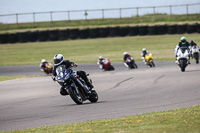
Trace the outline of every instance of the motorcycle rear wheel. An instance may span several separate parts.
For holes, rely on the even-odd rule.
[[[152,67],[155,67],[155,64],[152,60],[151,63]]]
[[[199,64],[199,54],[195,54],[194,57],[196,61],[196,64]]]
[[[93,103],[98,101],[98,95],[95,90],[92,90],[92,91],[88,99],[89,101]]]

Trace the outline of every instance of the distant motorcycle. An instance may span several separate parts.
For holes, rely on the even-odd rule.
[[[192,52],[191,55],[192,53],[192,58],[194,58],[196,62],[197,65],[199,62],[199,50],[198,46],[193,46],[192,48]]]
[[[84,102],[82,101],[88,100],[93,103],[98,101],[98,95],[94,89],[90,90],[83,79],[76,74],[77,73],[72,71],[74,70],[70,69],[66,69],[64,65],[61,65],[57,67],[56,70],[57,75],[55,79],[60,85],[64,86],[65,89],[69,94],[72,100],[77,104],[81,104]],[[92,82],[91,79],[90,82]]]
[[[138,68],[138,67],[135,62],[133,58],[131,57],[126,58],[126,61],[124,63],[124,65],[130,69],[137,68]]]
[[[153,60],[152,55],[151,53],[148,53],[145,55],[146,65],[150,67],[155,67],[155,64]]]
[[[178,62],[177,63],[181,69],[182,73],[183,71],[184,73],[185,69],[189,63],[188,61],[189,59],[189,53],[187,48],[179,48],[177,55],[177,60]]]
[[[111,65],[111,63],[109,59],[104,59],[103,61],[99,62],[98,61],[99,68],[104,70],[107,71],[111,71],[116,69]]]
[[[52,63],[46,63],[44,69],[42,66],[40,70],[47,74],[48,74],[52,73],[53,65]]]

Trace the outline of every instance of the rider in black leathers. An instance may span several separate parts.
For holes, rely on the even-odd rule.
[[[77,67],[77,65],[75,63],[71,62],[68,60],[64,60],[64,58],[62,54],[58,54],[54,56],[54,64],[52,74],[52,78],[55,82],[56,72],[57,71],[55,71],[58,66],[61,65],[65,65],[66,69],[70,67]],[[77,72],[77,76],[78,74],[85,82],[87,86],[91,89],[93,88],[93,86],[90,82],[86,75],[86,72],[84,71],[75,71]],[[64,95],[68,95],[68,92],[64,89],[63,85],[60,89],[60,94],[64,96]]]
[[[124,62],[125,62],[127,58],[132,57],[127,53],[129,52],[124,52],[124,58],[123,56]]]
[[[190,44],[187,40],[186,37],[181,37],[181,40],[178,44],[177,52],[176,51],[176,55],[177,57],[177,53],[179,49],[180,47],[185,48],[187,48],[189,52],[190,53]],[[189,57],[188,63],[191,64],[190,61],[190,54],[189,54],[188,58]]]

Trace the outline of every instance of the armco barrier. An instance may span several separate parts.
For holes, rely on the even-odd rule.
[[[28,35],[28,41],[30,42],[34,42],[38,41],[38,37],[39,39],[38,35],[39,37],[38,32],[39,31],[31,31],[33,32],[29,32]]]
[[[197,25],[195,24],[188,24],[187,27],[187,33],[193,33],[197,32]]]
[[[187,32],[187,24],[182,24],[184,25],[177,25],[177,34],[182,34]]]
[[[158,25],[157,28],[157,34],[160,35],[167,34],[167,25]]]
[[[18,40],[20,43],[24,43],[28,42],[28,35],[29,31],[27,32],[19,32],[18,35]]]
[[[147,35],[148,33],[148,26],[140,26],[139,29],[139,35]]]
[[[2,44],[10,42],[8,40],[8,34],[0,34],[0,43]]]
[[[119,36],[119,27],[110,27],[109,30],[109,35],[110,37],[114,37]]]
[[[67,29],[66,29],[59,30],[59,34],[58,32],[59,36],[59,40],[65,40],[69,38],[69,30]]]
[[[157,35],[157,26],[148,26],[148,35]]]
[[[82,29],[80,30],[79,31],[79,35],[81,39],[85,39],[89,37],[89,29]]]
[[[69,29],[69,38],[72,39],[77,39],[79,36],[79,29]]]
[[[59,31],[57,30],[49,30],[49,34],[48,32],[49,36],[49,40],[52,41],[57,41],[59,38],[59,33],[58,35]]]
[[[38,40],[41,41],[48,41],[49,39],[49,37],[48,30],[46,31],[38,31]]]
[[[99,28],[91,28],[93,29],[89,29],[89,37],[92,38],[98,38],[99,36]]]
[[[123,37],[123,36],[127,36],[129,33],[129,27],[119,27],[119,35]]]
[[[99,37],[108,37],[109,35],[109,27],[104,27],[106,28],[99,28]]]
[[[137,26],[133,26],[129,27],[129,35],[131,36],[135,36],[139,34],[139,27]]]
[[[167,28],[168,34],[176,34],[177,32],[177,25],[168,25]]]

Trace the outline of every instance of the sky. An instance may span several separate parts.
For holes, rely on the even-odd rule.
[[[200,0],[0,0],[0,15],[8,14],[27,13],[40,12],[61,11],[81,10],[100,9],[121,8],[137,7],[156,6],[177,5],[183,4],[187,4],[200,3]],[[0,22],[7,23],[15,23],[16,21],[16,16],[0,16]],[[50,14],[42,15],[38,14],[34,17],[36,21],[50,21]],[[26,15],[21,15],[18,19],[19,22],[26,22],[26,20],[30,22],[33,22],[33,15],[25,16]],[[80,12],[82,13],[71,13],[70,15],[71,19],[83,19],[85,18],[84,13]],[[90,12],[88,16],[89,19],[94,19],[96,15],[100,17],[97,17],[98,18],[102,17],[102,12]],[[66,13],[64,14],[54,14],[53,19],[57,20],[61,20],[64,15],[65,20],[69,19]],[[128,11],[123,11],[123,16],[125,17],[129,17],[134,16],[136,11],[132,11],[126,10]],[[105,17],[109,18],[114,15],[119,17],[119,11],[115,11],[117,12],[106,12]],[[200,5],[196,6],[198,7],[190,7],[190,12],[200,13]],[[176,9],[180,14],[181,12],[185,13],[187,8],[183,7],[182,8],[172,9],[174,13]],[[149,11],[143,11],[145,13],[152,13],[152,9],[149,9]],[[161,9],[158,11],[159,9],[155,11],[157,11],[158,12],[166,10],[169,11],[169,9]],[[139,11],[141,14],[142,10]],[[132,14],[129,13],[131,12]]]
[[[0,14],[4,14],[21,13],[37,12],[52,11],[72,10],[78,10],[93,9],[97,9],[116,8],[137,7],[147,6],[151,6],[170,5],[185,4],[196,3],[200,3],[200,0],[0,0]]]

